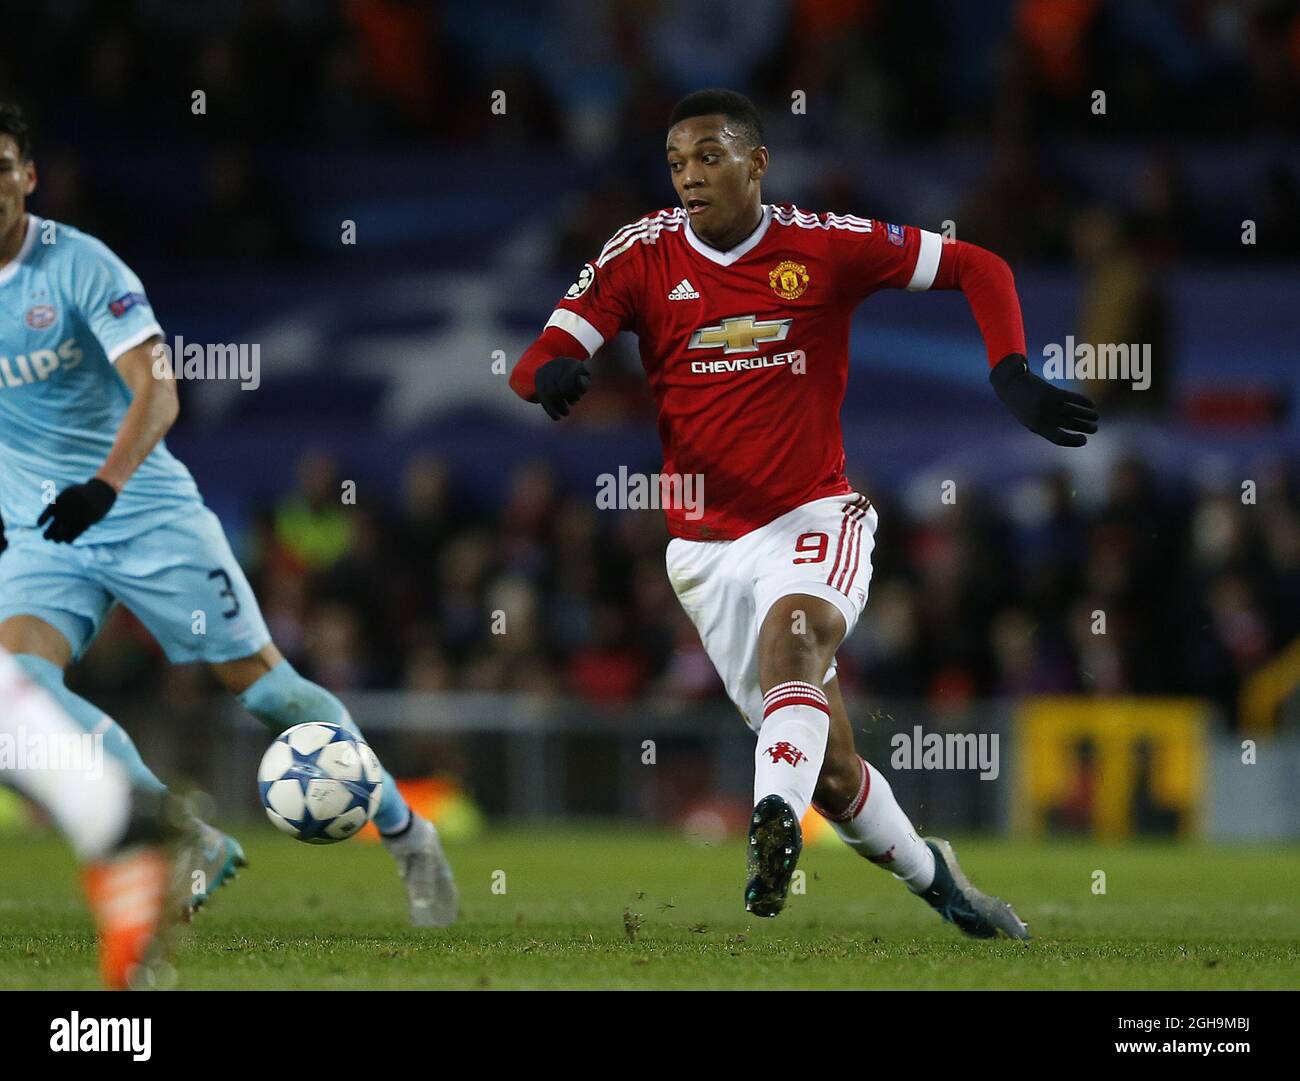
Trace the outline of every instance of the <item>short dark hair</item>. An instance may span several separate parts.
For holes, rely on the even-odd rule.
[[[30,158],[31,143],[29,126],[19,105],[8,103],[0,103],[0,136],[9,135],[16,143],[21,161]]]
[[[751,100],[742,94],[728,89],[712,88],[693,92],[679,101],[673,109],[669,123],[670,128],[687,119],[703,115],[721,114],[742,138],[752,146],[760,146],[763,142],[763,128],[760,114]]]

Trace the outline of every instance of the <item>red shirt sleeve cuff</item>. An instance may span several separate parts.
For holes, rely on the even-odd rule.
[[[588,356],[586,349],[568,332],[552,325],[546,329],[525,351],[511,373],[509,381],[511,387],[523,400],[536,403],[535,375],[538,369],[551,360],[564,356],[585,360]]]

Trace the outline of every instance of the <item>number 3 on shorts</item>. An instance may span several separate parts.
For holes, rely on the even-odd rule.
[[[828,553],[829,537],[827,533],[821,532],[807,532],[798,537],[795,544],[795,552],[802,554],[792,560],[794,565],[824,562]]]
[[[224,587],[217,593],[220,598],[228,598],[232,605],[230,609],[221,613],[224,618],[231,619],[238,615],[240,611],[240,602],[233,590],[231,578],[225,570],[218,568],[209,572],[208,576],[209,580],[219,580],[224,583]]]

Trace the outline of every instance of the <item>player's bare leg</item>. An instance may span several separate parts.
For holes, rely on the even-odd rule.
[[[893,873],[944,917],[972,937],[991,938],[1001,932],[1013,938],[1029,938],[1028,929],[1007,903],[976,890],[965,877],[948,842],[940,838],[921,839],[895,799],[889,782],[872,766],[856,754],[853,731],[836,678],[824,686],[830,706],[831,721],[825,764],[815,793],[814,808],[830,821],[842,840],[867,860]]]
[[[385,846],[396,861],[407,892],[411,922],[417,926],[445,927],[454,922],[458,913],[458,893],[452,872],[433,824],[409,808],[388,771],[383,771],[384,795],[374,820]],[[313,720],[336,723],[361,737],[362,733],[336,695],[299,675],[272,642],[248,657],[209,665],[214,675],[251,713],[277,733],[295,725]]]
[[[872,766],[857,755],[852,728],[837,679],[830,680],[825,687],[831,717],[826,764],[816,790],[813,807],[832,824],[841,839],[865,859],[894,873],[914,892],[921,893],[932,885],[935,875],[935,857],[898,804],[887,780]]]
[[[82,730],[102,738],[105,750],[124,765],[132,788],[139,792],[161,794],[167,787],[149,770],[126,731],[98,707],[66,688],[63,673],[72,658],[72,646],[60,630],[35,615],[19,614],[0,621],[0,648],[7,650],[30,679],[43,688]],[[184,919],[189,919],[210,897],[213,891],[237,874],[237,869],[247,862],[238,841],[196,818],[187,840],[191,887],[182,897]]]
[[[27,653],[42,657],[62,669],[71,661],[71,647],[67,640],[58,630],[42,619],[31,615],[14,615],[0,622],[0,647],[12,654]]]
[[[965,877],[947,840],[922,840],[897,802],[886,778],[856,754],[853,732],[836,678],[823,683],[844,632],[844,619],[833,603],[797,593],[778,600],[765,619],[759,635],[759,671],[766,715],[759,733],[755,796],[757,806],[751,822],[751,881],[747,891],[747,906],[761,916],[779,913],[801,846],[798,822],[811,801],[847,844],[868,860],[891,871],[950,922],[974,937],[1028,937],[1027,928],[1006,903],[979,892]],[[819,766],[814,784],[797,770],[806,763]]]

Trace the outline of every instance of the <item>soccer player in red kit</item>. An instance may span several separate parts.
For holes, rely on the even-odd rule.
[[[856,624],[867,598],[877,512],[847,481],[839,417],[847,380],[850,321],[855,304],[879,288],[961,289],[984,337],[995,391],[1025,426],[1060,445],[1082,446],[1098,419],[1088,399],[1045,382],[1028,370],[1022,319],[1011,273],[1003,260],[982,248],[907,226],[763,203],[760,188],[769,160],[757,111],[746,97],[728,90],[704,90],[683,98],[670,117],[666,160],[680,203],[619,229],[572,285],[510,376],[514,390],[558,420],[583,396],[591,378],[583,361],[623,329],[635,332],[655,401],[664,453],[664,505],[672,538],[666,554],[669,578],[736,706],[758,737],[745,904],[758,917],[780,913],[802,845],[800,820],[811,803],[863,857],[891,871],[949,921],[971,936],[1028,938],[1028,929],[1007,904],[973,888],[946,840],[921,840],[881,774],[858,756],[835,674],[835,651]]]

